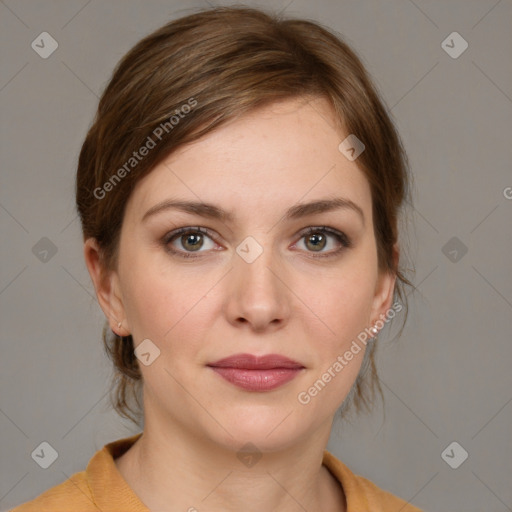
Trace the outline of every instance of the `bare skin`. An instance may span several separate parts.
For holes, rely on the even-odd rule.
[[[348,364],[306,405],[297,399],[319,379],[365,328],[371,327],[391,306],[395,276],[378,271],[370,189],[363,172],[337,149],[347,134],[336,128],[333,112],[325,100],[317,98],[309,101],[292,99],[261,109],[226,125],[168,157],[138,183],[127,204],[121,233],[118,266],[104,275],[95,239],[85,241],[84,254],[102,308],[116,333],[133,336],[135,347],[148,338],[161,353],[149,366],[140,364],[144,382],[144,434],[139,441],[115,462],[121,474],[151,511],[190,511],[345,511],[346,505],[342,487],[321,462],[335,414],[357,377],[365,350],[355,354]],[[207,364],[238,353],[284,355],[304,366],[294,379],[270,391],[247,391],[223,379]],[[144,218],[148,210],[169,199],[210,203],[231,213],[232,219],[217,219],[168,207]],[[332,198],[347,198],[360,208],[338,208],[294,218],[285,217],[286,210],[297,205]],[[235,250],[251,236],[264,251],[250,263]],[[262,456],[251,468],[241,462],[236,453],[250,442]],[[351,241],[348,248],[332,233],[304,233],[304,228],[325,226],[342,233]],[[184,226],[194,233],[181,234],[162,240],[166,235]],[[209,230],[205,234],[192,230],[199,227]]]

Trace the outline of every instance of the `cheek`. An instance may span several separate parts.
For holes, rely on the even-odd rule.
[[[188,348],[192,348],[194,342],[208,327],[218,309],[209,294],[223,276],[223,271],[215,267],[198,269],[194,264],[177,266],[168,260],[169,256],[162,252],[157,254],[146,251],[136,251],[132,248],[130,253],[124,252],[124,267],[120,268],[126,312],[136,344],[146,338],[161,342],[162,346],[172,344],[177,340],[186,339]],[[296,305],[290,311],[292,324],[302,324],[302,328],[309,333],[308,338],[323,345],[321,353],[328,354],[341,349],[360,333],[368,324],[372,303],[374,285],[376,278],[376,263],[371,247],[350,254],[336,267],[317,267],[313,273],[311,264],[300,264],[286,273],[286,278],[293,292],[287,299]]]
[[[303,300],[305,317],[315,320],[308,322],[310,327],[316,329],[318,334],[322,333],[321,338],[328,344],[339,346],[349,342],[359,334],[364,328],[369,327],[370,315],[373,303],[376,272],[362,260],[357,264],[347,263],[334,271],[314,277],[306,275],[298,278],[297,287],[297,295]]]
[[[310,353],[312,357],[312,376],[302,390],[303,394],[297,397],[302,405],[304,397],[312,401],[309,405],[320,414],[326,410],[335,411],[341,404],[355,381],[360,370],[366,348],[365,344],[358,337],[369,325],[375,280],[370,267],[347,266],[348,270],[326,279],[316,280],[322,290],[312,295],[310,287],[308,299],[304,301],[316,315],[313,315],[305,306],[301,313],[303,320],[303,329],[310,344]],[[305,298],[308,289],[306,280],[304,280],[302,290]],[[306,409],[304,413],[311,414],[311,409]]]
[[[198,312],[204,309],[205,296],[216,280],[212,277],[193,270],[192,267],[171,270],[171,265],[161,256],[155,257],[148,254],[141,254],[132,256],[130,267],[126,266],[126,270],[123,276],[123,293],[127,316],[129,320],[136,343],[145,338],[149,338],[166,345],[177,337],[184,337],[189,340],[193,339],[191,330],[199,328],[198,322]]]

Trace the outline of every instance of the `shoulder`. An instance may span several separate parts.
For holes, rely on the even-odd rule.
[[[75,510],[80,510],[81,512],[98,511],[93,501],[92,495],[87,483],[86,472],[82,471],[74,474],[65,481],[47,490],[32,500],[17,506],[8,512],[71,512]]]
[[[114,459],[122,454],[133,445],[142,433],[133,436],[117,440],[107,444],[93,455],[84,471],[75,473],[63,482],[47,490],[32,500],[13,508],[8,512],[84,512],[115,511],[126,512],[130,511],[139,512],[149,512],[118,472]]]
[[[378,487],[372,482],[362,476],[354,475],[358,482],[359,486],[366,497],[371,510],[375,512],[394,512],[399,509],[402,512],[422,512],[421,510],[403,499],[384,490]]]
[[[338,480],[342,486],[345,494],[347,505],[347,512],[358,512],[361,510],[370,510],[373,512],[395,512],[399,510],[402,512],[422,512],[420,509],[412,505],[401,498],[376,486],[373,482],[361,476],[354,474],[349,468],[333,455],[327,451],[324,451],[323,463]]]

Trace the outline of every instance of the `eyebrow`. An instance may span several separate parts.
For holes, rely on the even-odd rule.
[[[180,200],[165,200],[150,208],[144,215],[142,219],[143,222],[153,215],[172,209],[180,210],[184,212],[218,220],[225,222],[233,222],[235,216],[231,213],[210,203]],[[290,220],[297,219],[311,215],[342,209],[347,209],[357,212],[361,218],[364,226],[365,220],[362,208],[351,200],[346,198],[337,197],[332,199],[323,199],[307,203],[300,203],[289,208],[283,216],[284,220]]]

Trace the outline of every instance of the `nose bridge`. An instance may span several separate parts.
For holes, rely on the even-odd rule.
[[[277,293],[276,272],[277,258],[269,241],[265,245],[258,243],[254,237],[247,237],[244,241],[240,243],[236,250],[237,253],[234,262],[237,278],[240,282],[241,288],[246,290],[252,294],[256,293],[273,294]]]
[[[231,280],[228,311],[232,321],[239,321],[243,319],[259,329],[270,323],[275,323],[278,319],[281,323],[286,319],[289,309],[286,288],[278,276],[279,258],[270,244],[266,245],[261,244],[252,237],[248,237],[238,245],[234,255],[233,268],[230,278]]]

